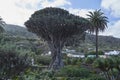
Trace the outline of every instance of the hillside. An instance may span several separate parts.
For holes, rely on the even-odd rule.
[[[29,33],[25,27],[17,26],[19,25],[6,24],[8,25],[4,26],[4,28],[7,34],[8,34],[12,36],[16,36],[30,38],[35,38],[38,37],[34,34],[30,32]]]
[[[99,36],[98,38],[99,42],[98,40],[99,45],[98,43],[100,49],[107,50],[114,49],[118,50],[119,49],[120,51],[120,38],[116,38],[111,36]],[[95,35],[93,35],[87,34],[86,37],[86,43],[91,45],[95,47]]]
[[[28,38],[36,38],[38,37],[34,34],[28,31],[27,30],[25,27],[18,26],[16,25],[8,24],[8,25],[4,27],[4,28],[7,33],[8,34],[12,36],[16,36]],[[111,49],[117,49],[118,50],[119,49],[120,51],[120,45],[119,47],[120,43],[120,38],[116,38],[111,36],[99,36],[99,49],[108,49],[106,50]],[[87,34],[85,38],[85,43],[82,43],[85,45],[89,48],[95,48],[95,35]]]

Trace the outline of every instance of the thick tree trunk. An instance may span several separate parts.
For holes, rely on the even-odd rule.
[[[51,50],[52,61],[51,62],[49,66],[49,69],[56,70],[57,70],[63,67],[64,65],[63,66],[62,55],[62,51],[61,53],[63,45],[62,47],[61,44],[62,43],[56,43],[58,44],[48,44],[51,46],[49,46]]]
[[[98,28],[96,28],[96,58],[98,58]]]
[[[52,53],[52,60],[49,67],[50,69],[57,70],[61,68],[62,67],[63,67],[62,55],[61,52],[54,52],[56,53]]]

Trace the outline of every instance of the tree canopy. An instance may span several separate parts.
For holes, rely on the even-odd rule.
[[[68,11],[58,8],[46,8],[35,12],[31,17],[25,24],[29,31],[30,31],[37,34],[39,36],[40,36],[46,40],[50,40],[54,38],[52,37],[59,39],[63,39],[69,37],[74,34],[75,34],[79,32],[83,32],[87,29],[86,28],[88,25],[89,24],[87,20],[81,17],[79,17],[69,13]]]
[[[96,28],[97,29],[99,33],[99,31],[104,31],[107,27],[108,18],[107,18],[101,10],[101,9],[97,10],[93,11],[95,12],[89,12],[89,14],[87,14],[88,18],[88,19],[91,23],[93,26],[88,30],[91,32],[96,32]]]

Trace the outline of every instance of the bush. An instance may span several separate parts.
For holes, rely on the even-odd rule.
[[[29,68],[30,64],[30,61],[28,57],[26,56],[28,55],[21,56],[16,53],[17,52],[6,51],[0,50],[0,79],[4,79],[5,80],[10,79],[21,74],[22,73],[28,68]]]
[[[67,65],[80,65],[82,61],[82,58],[71,58],[67,57],[69,58],[64,59],[64,64]]]
[[[104,76],[108,79],[111,78],[116,78],[116,80],[120,79],[119,77],[120,71],[120,58],[118,57],[111,57],[107,58],[99,58],[94,61],[93,65],[96,69],[97,67],[99,69],[103,72],[108,74],[104,74],[102,75],[106,75]],[[110,76],[108,77],[105,76]],[[111,75],[111,73],[112,73],[112,74]],[[117,78],[117,76],[118,76],[118,77]]]
[[[61,77],[78,77],[82,78],[87,77],[90,75],[90,71],[84,68],[82,68],[75,66],[65,66],[65,67],[61,69],[57,74],[56,72],[56,76]]]
[[[69,58],[67,58],[63,60],[65,65],[70,65],[71,63],[71,59]]]
[[[86,55],[86,56],[91,55],[96,55],[96,51],[90,51],[92,52],[88,52]],[[104,52],[102,51],[98,51],[98,55],[104,55]]]
[[[54,71],[50,70],[43,70],[39,75],[40,79],[45,80],[54,80],[55,79],[54,75]]]
[[[80,80],[107,80],[101,76],[97,75],[92,75],[91,77],[82,79]]]
[[[38,64],[47,65],[49,65],[51,61],[51,57],[49,56],[37,56],[37,60],[36,58]]]
[[[84,62],[87,64],[92,64],[94,62],[95,58],[91,57],[86,57],[88,58],[85,58]]]

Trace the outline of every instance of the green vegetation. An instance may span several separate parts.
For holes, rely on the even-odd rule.
[[[84,51],[84,47],[85,48],[86,48],[85,50],[88,50],[86,49],[91,48],[93,51],[95,47],[95,35],[89,34],[87,33],[83,35],[85,35],[85,41],[84,38],[78,37],[80,35],[78,35],[76,40],[76,36],[71,39],[69,39],[67,44],[65,45],[67,46],[71,46],[71,48],[77,48],[79,47],[78,51],[80,49]],[[23,38],[38,39],[38,38],[35,34],[28,32],[26,28],[20,26],[12,25],[8,24],[8,25],[3,27],[5,30],[6,34],[11,36],[12,38],[12,36],[16,37],[20,38],[19,37]],[[98,36],[99,41],[98,46],[99,46],[99,50],[103,50],[101,51],[108,50],[119,50],[120,48],[119,44],[120,46],[120,39],[118,38],[117,38],[110,36]],[[80,41],[82,38],[85,42],[85,43]]]
[[[102,59],[104,58],[99,58],[95,60],[93,64],[95,68],[98,68],[102,71],[101,74],[102,75],[108,80],[119,80],[120,78],[120,57],[109,57],[111,58]]]
[[[36,40],[37,36],[36,35],[28,31],[27,30],[25,27],[23,27],[16,25],[6,24],[6,25],[2,27],[5,29],[6,33],[10,35],[11,36],[16,36],[26,38],[35,38]]]
[[[59,8],[46,8],[35,12],[31,17],[25,24],[28,28],[25,28],[14,25],[7,24],[3,26],[5,32],[1,33],[0,36],[0,80],[119,80],[120,78],[120,57],[118,56],[110,56],[107,58],[100,58],[90,57],[80,58],[68,57],[66,53],[62,54],[62,47],[65,51],[65,49],[69,49],[74,50],[74,49],[79,52],[85,53],[86,56],[91,55],[96,55],[95,47],[96,41],[95,42],[96,36],[86,33],[84,32],[87,30],[91,27],[88,20],[85,19],[71,14],[67,11]],[[99,49],[97,53],[99,55],[104,55],[104,50],[117,49],[117,51],[120,47],[120,39],[108,36],[100,36],[98,37],[99,41]],[[61,62],[59,62],[63,60],[64,66],[61,66]],[[42,39],[37,37],[35,34],[32,33],[36,33],[39,37],[42,37]],[[46,54],[51,50],[52,54]],[[89,24],[89,27],[84,27]],[[27,29],[30,31],[32,32],[28,32]],[[79,32],[81,33],[75,33],[77,32],[75,31]],[[3,20],[1,19],[0,19],[1,22]],[[60,59],[61,60],[56,60],[56,59]],[[66,42],[66,44],[63,43]],[[52,59],[52,64],[51,62]]]
[[[92,51],[88,52],[86,55],[85,53],[86,56],[91,55],[96,55],[96,51]],[[98,51],[98,55],[104,55],[104,52],[102,51]]]
[[[21,73],[23,73],[30,65],[30,60],[27,55],[20,55],[16,52],[7,51],[1,50],[0,53],[0,66],[1,64],[0,69],[0,79],[3,79],[4,80],[13,78],[19,75],[21,75]]]

